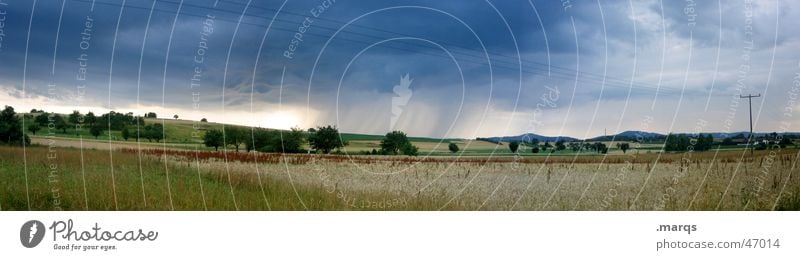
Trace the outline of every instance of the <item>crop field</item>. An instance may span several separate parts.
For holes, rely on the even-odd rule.
[[[25,148],[0,146],[0,210],[322,210],[736,210],[800,210],[800,182],[797,175],[798,149],[756,151],[752,156],[743,150],[676,153],[630,153],[626,155],[567,156],[563,155],[521,157],[517,156],[366,156],[251,153],[224,151],[162,149],[158,147],[122,147],[111,150],[81,149],[36,145]]]

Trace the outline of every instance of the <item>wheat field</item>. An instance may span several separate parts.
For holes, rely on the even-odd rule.
[[[592,156],[515,157],[418,157],[291,155],[200,151],[152,150],[84,150],[37,146],[26,148],[24,157],[22,148],[0,146],[0,210],[136,210],[607,210],[800,210],[800,181],[796,175],[797,150],[776,150],[758,151],[753,155],[740,151]]]

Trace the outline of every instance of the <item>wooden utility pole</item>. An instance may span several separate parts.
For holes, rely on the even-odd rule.
[[[753,136],[753,132],[752,113],[752,98],[754,98],[761,97],[760,93],[756,95],[754,95],[750,94],[745,96],[741,95],[740,94],[740,98],[747,98],[748,100],[749,105],[750,125],[750,135],[749,135],[747,140],[748,144],[747,144],[749,147]],[[752,157],[753,153],[753,147],[750,147],[751,155]]]

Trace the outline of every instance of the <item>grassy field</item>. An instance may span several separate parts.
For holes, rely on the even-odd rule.
[[[51,138],[59,140],[58,144],[67,147],[80,147],[79,142],[92,148],[101,149],[129,148],[135,146],[166,146],[173,149],[208,150],[213,149],[202,146],[202,138],[207,130],[220,129],[224,126],[218,123],[156,118],[145,118],[145,124],[153,124],[158,123],[163,124],[166,138],[163,143],[142,139],[137,143],[136,138],[123,139],[120,131],[104,131],[102,135],[95,137],[91,135],[86,127],[80,129],[69,128],[64,131],[57,131],[50,132],[44,128],[35,135],[28,132],[35,144],[47,144]],[[508,142],[498,144],[477,140],[455,139],[444,139],[420,137],[409,137],[410,142],[419,148],[420,154],[434,156],[454,156],[448,149],[448,144],[452,142],[458,145],[463,156],[510,156],[514,155],[508,148]],[[369,152],[373,149],[380,150],[380,142],[385,136],[377,135],[343,133],[339,136],[350,144],[340,151],[350,154]],[[570,149],[554,152],[549,151],[536,154],[530,153],[530,147],[521,144],[519,155],[523,156],[582,155],[599,155],[594,152],[586,152],[574,153]],[[631,152],[659,152],[663,144],[643,144],[634,146]],[[604,142],[609,148],[609,154],[623,154],[616,146],[616,142]],[[306,145],[304,149],[310,149]],[[197,136],[193,138],[193,133]]]
[[[27,147],[24,157],[21,147],[0,146],[0,210],[50,210],[58,208],[68,210],[396,210],[800,210],[800,182],[795,172],[798,150],[759,151],[752,157],[742,151],[594,156],[478,157],[439,156],[435,157],[299,155],[205,152],[153,149],[84,150],[41,146]]]

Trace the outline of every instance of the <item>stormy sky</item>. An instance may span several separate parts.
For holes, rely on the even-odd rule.
[[[761,94],[752,104],[755,131],[800,131],[800,123],[794,116],[800,77],[800,3],[789,1],[539,1],[529,0],[490,1],[474,0],[448,1],[258,1],[254,0],[162,1],[83,0],[45,1],[0,0],[0,103],[25,111],[35,108],[61,112],[157,112],[161,118],[178,114],[181,118],[276,128],[307,127],[332,124],[347,132],[381,134],[397,128],[415,136],[462,137],[513,135],[529,132],[545,135],[567,135],[579,138],[630,130],[661,132],[748,131],[748,103],[738,95]]]

